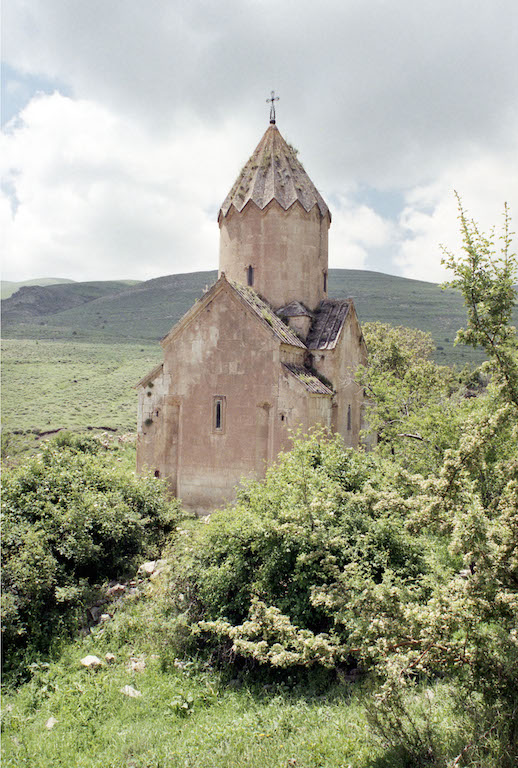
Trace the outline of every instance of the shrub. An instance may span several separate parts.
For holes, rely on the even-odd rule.
[[[18,468],[4,471],[2,503],[3,530],[2,609],[6,671],[18,669],[37,653],[46,652],[59,634],[70,630],[76,626],[95,585],[121,575],[134,567],[136,558],[156,554],[167,535],[175,526],[177,518],[177,503],[168,501],[163,483],[152,478],[137,478],[119,468],[112,453],[93,437],[82,437],[62,433],[43,447],[41,454]]]
[[[370,621],[397,623],[401,618],[402,593],[417,594],[426,589],[422,577],[429,569],[423,555],[423,541],[405,531],[406,500],[389,487],[391,481],[380,461],[344,447],[339,438],[327,439],[317,432],[306,440],[296,440],[292,452],[281,455],[276,465],[268,470],[265,482],[256,482],[241,490],[236,507],[213,514],[207,524],[201,527],[188,558],[177,559],[176,589],[188,598],[192,627],[206,638],[217,638],[220,649],[230,646],[232,654],[277,667],[321,665],[327,667],[349,660]]]

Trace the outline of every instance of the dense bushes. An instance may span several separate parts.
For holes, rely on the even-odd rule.
[[[296,440],[292,451],[281,456],[276,466],[268,471],[265,483],[253,483],[241,492],[236,507],[213,515],[197,534],[191,552],[177,568],[176,577],[191,623],[207,637],[216,636],[231,641],[232,653],[278,667],[320,665],[329,666],[361,658],[353,649],[362,644],[366,624],[376,617],[377,622],[398,623],[401,619],[401,593],[423,598],[428,590],[426,577],[433,561],[426,557],[425,541],[407,531],[404,518],[412,502],[396,489],[384,462],[344,448],[339,438],[328,439],[320,432],[305,440]]]
[[[41,454],[18,468],[3,472],[2,513],[3,546],[2,551],[2,607],[5,669],[9,670],[25,663],[38,652],[46,651],[56,637],[75,625],[91,595],[93,586],[122,575],[135,565],[136,557],[156,553],[176,523],[177,505],[168,502],[161,483],[149,478],[138,478],[120,469],[113,453],[94,438],[63,434],[44,446]]]
[[[242,491],[236,507],[216,513],[195,531],[194,538],[172,548],[172,597],[194,639],[223,663],[239,660],[260,673],[276,671],[279,677],[316,667],[334,669],[340,676],[356,664],[368,673],[375,690],[370,706],[370,718],[384,739],[408,755],[408,765],[446,765],[445,738],[449,725],[436,723],[432,707],[418,687],[442,680],[462,713],[453,726],[465,733],[461,765],[514,767],[518,750],[517,627],[518,611],[518,413],[489,394],[472,407],[457,447],[447,450],[440,470],[425,477],[411,472],[410,455],[405,468],[376,455],[369,456],[342,448],[339,440],[317,435],[301,440],[268,471],[265,483],[253,483]]]

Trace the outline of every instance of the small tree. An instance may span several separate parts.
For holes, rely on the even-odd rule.
[[[499,383],[505,397],[518,407],[518,344],[516,330],[511,324],[512,314],[516,301],[516,282],[518,267],[516,255],[511,252],[512,236],[508,206],[504,205],[502,233],[499,238],[501,242],[500,249],[495,241],[495,233],[493,229],[488,236],[481,232],[474,220],[470,219],[464,209],[459,195],[455,192],[458,204],[460,225],[463,238],[463,255],[457,258],[445,248],[443,264],[454,273],[454,279],[447,285],[461,291],[467,310],[467,326],[457,332],[456,342],[483,348],[488,356],[490,368]]]
[[[440,465],[444,451],[457,441],[463,413],[472,407],[464,399],[464,386],[451,367],[438,365],[430,358],[435,347],[431,334],[420,330],[374,322],[364,324],[363,331],[369,354],[368,366],[359,366],[357,378],[370,400],[368,423],[370,430],[378,435],[378,452],[393,457],[405,466],[426,474]]]

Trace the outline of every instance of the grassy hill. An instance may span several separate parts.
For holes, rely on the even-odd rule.
[[[22,281],[18,282],[5,280],[0,281],[1,293],[1,299],[7,299],[22,287],[27,286],[45,286],[63,283],[71,283],[75,281],[65,278],[38,278],[26,281]]]
[[[161,348],[157,343],[217,277],[216,271],[166,276],[136,284],[121,281],[60,284],[24,287],[2,303],[3,335],[2,347],[3,361],[2,371],[3,395],[2,424],[7,433],[25,433],[24,439],[36,445],[40,435],[62,428],[79,429],[105,427],[120,431],[134,431],[136,416],[136,395],[133,385],[161,360]],[[461,365],[481,361],[482,355],[468,348],[453,346],[456,330],[465,323],[465,312],[461,298],[456,292],[442,289],[434,284],[377,273],[354,270],[330,270],[330,296],[338,298],[353,297],[361,322],[378,321],[418,328],[432,333],[437,346],[436,360],[441,363]]]
[[[38,435],[64,428],[76,430],[85,428],[108,429],[126,432],[136,430],[137,395],[134,386],[141,377],[158,363],[161,357],[161,349],[158,344],[137,345],[133,344],[100,344],[71,341],[45,341],[30,339],[4,340],[2,344],[2,424],[6,432],[34,432],[31,442],[36,443]]]
[[[99,282],[69,283],[62,283],[45,286],[23,286],[14,294],[2,303],[2,320],[7,327],[21,323],[39,322],[43,318],[54,315],[60,311],[79,307],[84,304],[88,304],[102,297],[110,298],[127,289],[129,285],[123,281],[97,281]]]
[[[20,338],[62,340],[73,337],[77,340],[105,342],[155,341],[165,335],[217,276],[216,270],[167,276],[132,285],[120,282],[78,283],[55,286],[24,288],[11,298],[2,302],[4,338]],[[456,331],[464,322],[465,314],[462,299],[455,291],[442,289],[435,284],[379,273],[356,270],[330,270],[329,291],[331,297],[340,298],[353,297],[361,322],[378,321],[418,328],[432,333],[437,347],[436,359],[443,363],[462,363],[482,359],[470,349],[452,347]]]

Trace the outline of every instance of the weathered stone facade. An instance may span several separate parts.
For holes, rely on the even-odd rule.
[[[218,218],[221,231],[220,278],[161,342],[165,361],[139,383],[137,467],[165,478],[186,507],[203,514],[230,501],[241,479],[264,476],[265,469],[281,450],[289,447],[290,430],[321,425],[342,435],[346,444],[357,447],[361,428],[362,392],[354,380],[355,367],[366,360],[365,346],[352,301],[327,300],[327,233],[331,219],[327,206],[275,125],[271,125],[225,200]]]

